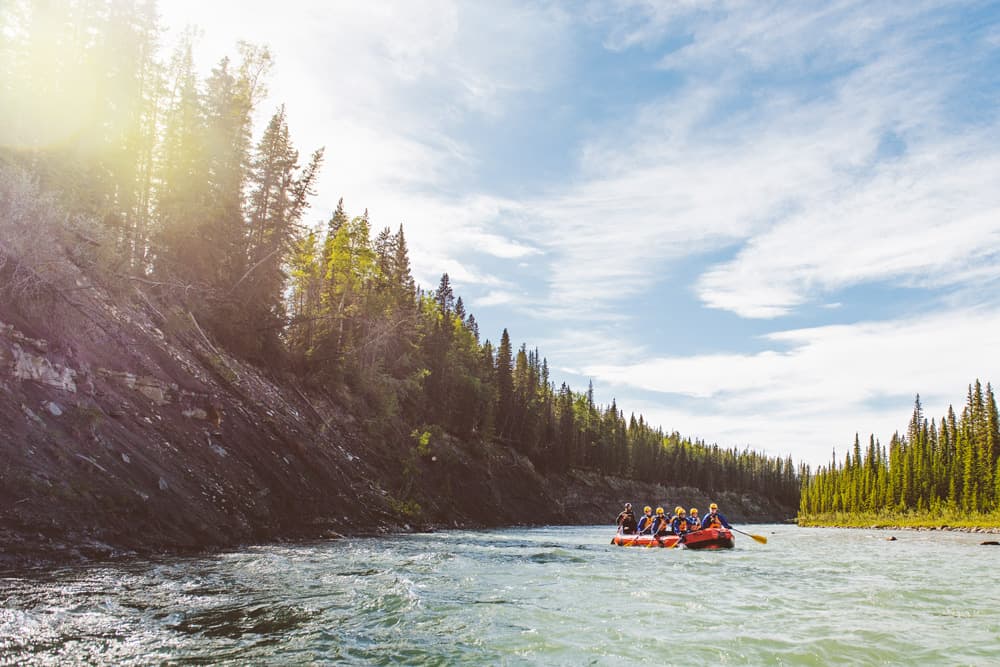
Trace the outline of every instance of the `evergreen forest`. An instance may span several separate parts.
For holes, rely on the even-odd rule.
[[[894,433],[887,448],[871,435],[864,449],[857,435],[852,449],[839,462],[835,451],[830,464],[815,471],[804,470],[799,518],[801,523],[870,525],[874,524],[905,525],[912,523],[931,525],[992,525],[997,522],[983,518],[1000,511],[1000,431],[996,401],[990,383],[984,389],[977,379],[968,389],[965,405],[959,418],[951,406],[941,419],[928,421],[918,396],[905,434]]]
[[[288,374],[309,391],[350,397],[372,436],[397,444],[401,462],[413,446],[430,438],[451,438],[471,448],[510,445],[546,474],[585,469],[673,486],[758,493],[793,506],[799,499],[803,472],[791,460],[737,448],[723,448],[666,431],[617,406],[596,404],[592,386],[581,392],[553,379],[547,359],[529,345],[515,343],[506,328],[493,338],[482,330],[445,273],[435,287],[415,284],[404,229],[396,220],[387,226],[349,211],[343,199],[328,220],[315,220],[309,210],[325,155],[323,147],[297,148],[284,106],[268,102],[267,87],[274,56],[265,46],[242,43],[201,78],[196,67],[197,32],[187,32],[166,56],[154,2],[141,0],[5,0],[0,7],[0,193],[9,200],[55,193],[67,214],[59,231],[4,221],[0,243],[0,293],[5,300],[23,298],[36,280],[67,290],[58,277],[16,260],[54,233],[77,237],[80,257],[108,287],[139,285],[157,298],[180,301],[217,345],[276,374]],[[977,387],[962,418],[928,426],[918,411],[908,437],[894,437],[888,453],[873,442],[864,458],[858,451],[805,479],[802,509],[808,514],[885,506],[934,507],[946,502],[975,511],[996,507],[996,409],[990,388],[982,395]],[[268,122],[253,126],[262,111]]]

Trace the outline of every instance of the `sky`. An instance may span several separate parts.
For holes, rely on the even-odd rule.
[[[1000,5],[988,2],[738,2],[622,0],[566,3],[444,0],[362,3],[309,0],[218,2],[160,0],[165,46],[189,23],[202,28],[197,57],[205,71],[243,40],[268,45],[276,59],[258,126],[284,102],[293,138],[303,155],[325,145],[327,158],[309,216],[317,224],[327,219],[341,197],[352,216],[367,209],[375,229],[404,225],[416,281],[432,290],[446,271],[485,337],[497,342],[503,328],[548,359],[554,381],[583,392],[592,379],[596,398],[684,436],[818,464],[872,433],[885,444],[896,430],[904,431],[918,393],[928,416],[940,419],[951,403],[960,411],[969,382],[1000,380]]]

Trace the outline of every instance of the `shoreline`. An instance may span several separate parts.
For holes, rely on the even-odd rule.
[[[804,528],[840,528],[862,530],[898,530],[920,532],[962,532],[974,534],[1000,534],[1000,527],[972,527],[941,525],[939,526],[912,526],[890,525],[869,525],[865,526],[853,525],[829,524],[797,524],[797,527]]]

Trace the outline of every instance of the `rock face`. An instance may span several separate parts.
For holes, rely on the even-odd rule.
[[[392,429],[363,426],[364,404],[350,396],[305,391],[292,376],[268,374],[219,352],[183,306],[128,287],[111,292],[96,286],[73,294],[43,293],[32,303],[0,302],[0,568],[44,558],[65,559],[128,552],[201,549],[272,539],[450,526],[607,522],[610,527],[622,502],[705,506],[717,499],[731,520],[780,520],[794,515],[794,509],[777,507],[763,499],[726,495],[709,499],[696,490],[667,489],[585,473],[545,478],[523,456],[491,443],[461,443],[442,435],[419,452],[408,440],[393,441]]]
[[[18,343],[14,343],[10,351],[13,361],[11,372],[15,379],[33,381],[71,393],[76,393],[75,372],[72,368],[50,363],[46,357],[37,355],[23,350]]]

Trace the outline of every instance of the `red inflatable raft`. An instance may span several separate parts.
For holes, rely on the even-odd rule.
[[[686,534],[683,545],[690,549],[728,549],[734,547],[734,539],[731,531],[727,529],[708,528]],[[679,540],[678,536],[672,534],[659,537],[654,537],[650,535],[630,535],[618,533],[612,540],[612,544],[620,546],[651,547],[669,548],[675,545]]]

